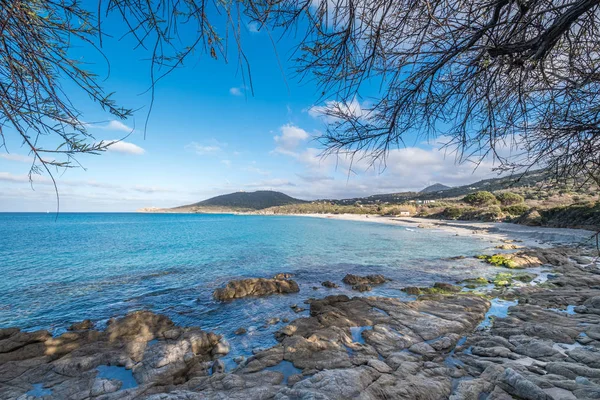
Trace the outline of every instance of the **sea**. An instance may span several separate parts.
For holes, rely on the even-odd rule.
[[[388,296],[411,302],[414,298],[399,290],[407,286],[427,286],[439,281],[452,282],[475,276],[493,276],[498,270],[473,258],[477,254],[493,252],[495,243],[467,231],[461,235],[437,229],[418,229],[412,224],[404,226],[309,217],[208,214],[76,213],[0,213],[0,328],[17,327],[27,331],[45,329],[58,336],[74,322],[90,319],[102,330],[109,318],[122,316],[131,311],[146,309],[169,316],[176,323],[183,326],[196,326],[225,336],[231,347],[230,357],[251,354],[253,349],[276,345],[273,334],[282,324],[267,324],[270,318],[291,319],[308,316],[308,311],[296,313],[289,307],[296,305],[308,309],[305,300],[335,294],[346,294],[350,296]],[[222,303],[214,300],[211,294],[230,280],[248,277],[271,277],[280,272],[291,273],[300,286],[300,293],[241,299]],[[392,280],[365,293],[356,292],[340,281],[347,274],[382,274]],[[320,285],[327,279],[340,285],[339,289],[328,289]],[[235,335],[234,331],[241,327],[249,330],[246,335]],[[466,256],[465,260],[452,260],[458,256]]]

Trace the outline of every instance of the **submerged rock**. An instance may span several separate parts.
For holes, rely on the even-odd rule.
[[[372,285],[383,284],[388,280],[384,276],[379,274],[375,275],[360,276],[351,274],[347,274],[343,279],[343,282],[349,285],[361,285],[359,284]]]
[[[249,278],[251,279],[246,279],[230,281],[225,288],[216,289],[213,294],[214,299],[222,301],[251,296],[263,296],[275,294],[298,293],[299,289],[298,285],[294,280],[285,279]]]
[[[371,291],[373,286],[366,284],[362,283],[364,284],[357,284],[352,286],[352,289],[360,292]]]
[[[340,287],[335,283],[330,281],[325,281],[321,283],[322,286],[328,288],[336,288]]]

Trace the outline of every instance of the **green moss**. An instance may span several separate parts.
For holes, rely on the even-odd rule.
[[[483,260],[489,264],[500,267],[504,267],[510,269],[519,268],[518,264],[512,260],[501,254],[490,255],[480,255],[475,257],[482,260]]]
[[[497,287],[504,287],[509,286],[512,284],[513,280],[513,274],[509,273],[499,273],[494,277],[493,282]]]
[[[466,286],[466,287],[471,288],[476,287],[481,285],[485,285],[489,283],[488,279],[483,277],[479,277],[475,278],[469,278],[462,281],[460,282],[467,285]]]

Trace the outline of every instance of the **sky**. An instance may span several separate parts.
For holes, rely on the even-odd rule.
[[[145,207],[170,207],[197,202],[213,196],[237,191],[276,190],[301,199],[346,198],[421,189],[435,183],[456,186],[495,176],[491,162],[484,162],[476,169],[472,163],[457,165],[454,156],[441,149],[440,143],[425,143],[416,136],[406,141],[406,147],[391,150],[384,165],[347,157],[323,156],[323,150],[317,139],[326,129],[330,121],[320,112],[327,102],[320,101],[320,90],[311,79],[301,80],[295,73],[291,55],[298,38],[291,36],[273,41],[271,35],[250,24],[243,27],[242,42],[250,67],[253,89],[251,94],[248,81],[242,75],[233,49],[227,62],[202,54],[193,55],[183,67],[172,72],[156,86],[153,108],[145,132],[144,125],[151,99],[147,90],[150,84],[148,54],[127,40],[118,40],[119,35],[104,38],[102,49],[110,64],[110,76],[106,64],[97,52],[84,48],[73,48],[74,52],[101,76],[108,92],[115,92],[116,100],[125,106],[138,110],[132,119],[118,121],[104,114],[81,93],[73,89],[70,97],[80,108],[85,122],[96,141],[126,138],[101,155],[87,155],[77,158],[83,167],[54,172],[58,187],[61,211],[129,212]],[[14,132],[5,129],[6,149],[0,149],[0,212],[36,211],[55,211],[57,204],[55,190],[48,175],[34,176],[32,184],[27,176],[33,159]],[[369,96],[357,97],[348,105],[360,113],[378,93],[371,88]],[[119,28],[114,21],[105,28]]]

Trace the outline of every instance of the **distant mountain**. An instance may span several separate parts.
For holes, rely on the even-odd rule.
[[[449,188],[440,193],[430,192],[420,192],[416,198],[421,200],[445,198],[462,197],[470,193],[483,190],[492,192],[500,190],[513,189],[527,187],[533,187],[542,183],[548,181],[550,175],[546,170],[537,170],[521,174],[483,180],[463,186]]]
[[[437,183],[432,185],[425,188],[419,192],[420,194],[429,193],[434,193],[442,191],[449,189],[451,189],[451,187],[444,185],[440,183]]]
[[[217,196],[197,203],[173,208],[172,211],[188,211],[192,212],[213,211],[254,211],[276,206],[305,203],[305,201],[294,198],[280,192],[272,191],[257,191],[253,192],[238,192]]]
[[[357,203],[364,204],[375,204],[382,203],[397,204],[412,200],[437,200],[441,199],[463,197],[468,194],[479,190],[494,191],[527,187],[532,187],[542,183],[548,180],[549,174],[543,170],[536,170],[520,175],[515,175],[483,180],[467,185],[455,187],[450,187],[440,184],[436,184],[428,187],[419,192],[403,192],[373,195],[368,197],[334,200],[326,200],[335,204],[345,205],[349,205]]]

